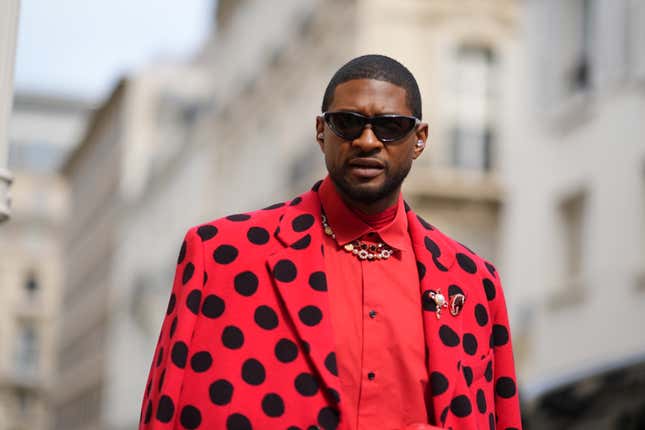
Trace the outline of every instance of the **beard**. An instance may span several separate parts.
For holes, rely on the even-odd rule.
[[[387,164],[384,170],[385,180],[379,187],[372,187],[368,184],[352,184],[348,182],[345,176],[346,171],[349,167],[338,169],[328,166],[327,165],[330,177],[338,189],[353,201],[369,204],[380,200],[394,193],[398,190],[411,169],[412,162],[403,165],[397,170],[393,172],[389,172]]]

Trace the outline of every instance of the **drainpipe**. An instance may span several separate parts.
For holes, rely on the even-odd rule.
[[[1,0],[0,5],[0,222],[6,221],[10,215],[10,205],[9,188],[12,182],[12,176],[7,167],[8,157],[8,125],[12,107],[13,95],[13,76],[19,13],[19,0]]]

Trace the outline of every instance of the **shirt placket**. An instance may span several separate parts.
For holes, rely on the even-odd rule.
[[[384,388],[379,380],[379,357],[381,353],[382,345],[383,317],[381,313],[382,305],[379,301],[378,289],[379,285],[374,268],[374,264],[381,264],[385,261],[366,261],[361,261],[363,302],[362,310],[363,340],[362,352],[361,381],[358,416],[358,429],[367,428],[378,414],[378,409]],[[368,236],[365,241],[369,244],[374,243]]]

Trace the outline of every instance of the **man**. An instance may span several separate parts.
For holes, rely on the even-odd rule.
[[[316,124],[316,139],[324,154],[329,176],[296,199],[251,213],[234,215],[189,229],[181,248],[175,279],[143,401],[140,429],[437,429],[512,429],[521,427],[510,336],[503,293],[494,267],[414,214],[401,198],[401,185],[415,159],[423,152],[429,127],[421,121],[421,100],[416,80],[404,66],[389,57],[370,55],[354,59],[339,69],[329,83]]]

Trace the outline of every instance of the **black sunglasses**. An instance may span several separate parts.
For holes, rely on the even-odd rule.
[[[399,140],[407,136],[421,122],[418,118],[410,116],[391,114],[387,114],[368,117],[355,112],[338,111],[340,112],[324,112],[323,117],[325,121],[336,135],[346,140],[355,140],[362,134],[363,130],[367,124],[371,124],[371,129],[378,139],[383,142],[391,142]]]

